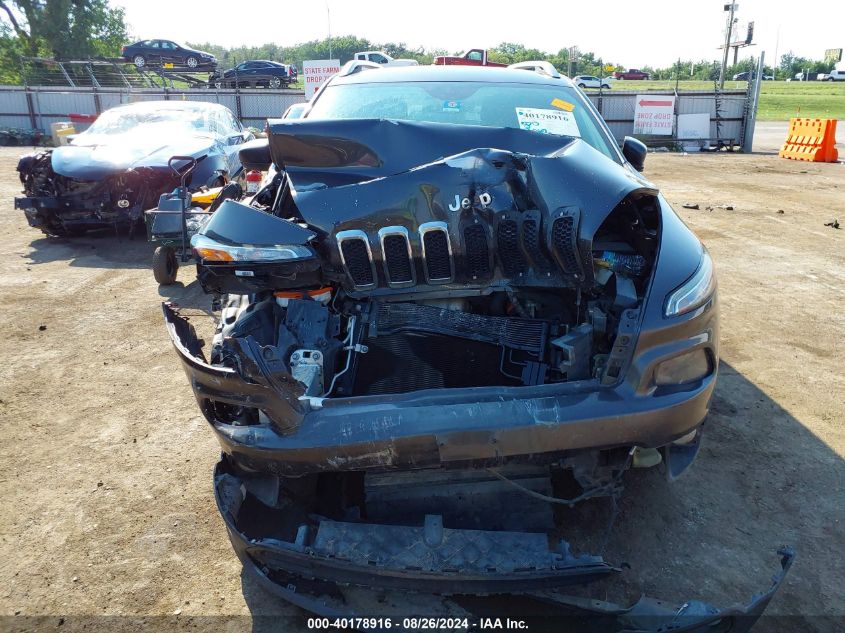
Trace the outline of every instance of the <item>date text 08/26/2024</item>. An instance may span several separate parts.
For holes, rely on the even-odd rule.
[[[357,617],[323,618],[316,617],[307,619],[307,626],[308,630],[351,629],[365,630],[369,629],[382,630],[396,628],[406,630],[451,630],[466,631],[470,629],[483,630],[523,630],[529,627],[524,620],[508,618],[480,618],[476,619],[462,618],[422,617],[406,617],[401,619],[386,617]]]

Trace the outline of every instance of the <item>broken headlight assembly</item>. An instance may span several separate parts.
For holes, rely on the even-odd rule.
[[[716,288],[716,279],[712,260],[706,248],[702,248],[702,254],[701,261],[697,270],[688,280],[668,295],[665,306],[664,315],[668,317],[680,316],[697,308],[709,301]]]
[[[250,294],[264,291],[305,289],[322,287],[320,260],[309,243],[315,236],[314,232],[295,223],[230,199],[224,201],[201,230],[190,241],[197,259],[197,277],[205,292],[219,294]]]
[[[307,246],[301,245],[265,245],[261,246],[243,245],[232,245],[217,241],[206,235],[198,234],[191,239],[192,247],[198,259],[210,262],[250,262],[255,263],[270,262],[291,261],[311,258],[315,256],[314,252]]]

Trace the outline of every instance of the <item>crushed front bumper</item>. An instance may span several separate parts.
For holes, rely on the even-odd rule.
[[[644,596],[630,608],[562,592],[561,588],[605,578],[619,571],[596,556],[573,556],[564,540],[550,548],[545,534],[445,529],[437,517],[428,517],[422,528],[308,517],[291,540],[279,537],[274,526],[288,521],[279,507],[264,506],[254,493],[261,485],[241,474],[225,456],[215,469],[214,485],[217,504],[235,551],[246,569],[268,590],[300,607],[324,617],[344,618],[343,628],[359,628],[354,619],[391,616],[390,604],[403,605],[387,628],[401,629],[401,616],[438,614],[469,618],[518,616],[526,620],[578,622],[590,621],[589,631],[676,632],[748,631],[764,611],[792,564],[794,553],[790,548],[780,549],[781,567],[769,587],[746,603],[722,609],[692,599],[676,607]],[[380,600],[361,600],[360,591],[377,590]],[[291,514],[293,505],[282,504]]]
[[[123,207],[115,206],[107,195],[83,198],[79,196],[53,197],[49,196],[33,197],[15,197],[14,208],[23,210],[30,227],[49,230],[61,227],[66,228],[93,229],[105,227],[112,227],[116,224],[135,222],[142,218],[142,210],[139,204]],[[113,205],[112,209],[103,214],[103,205]]]
[[[297,381],[272,379],[264,369],[262,355],[244,343],[240,371],[206,363],[194,329],[172,304],[163,304],[165,322],[200,407],[213,428],[225,452],[246,469],[290,477],[328,471],[395,468],[414,469],[464,463],[470,460],[503,460],[514,456],[634,446],[661,447],[696,430],[705,419],[716,378],[715,372],[684,389],[661,393],[638,394],[627,382],[607,387],[595,381],[526,387],[435,390],[390,396],[372,396],[325,400],[317,407],[300,398],[303,390]],[[228,423],[216,414],[215,402],[234,407],[252,407],[263,411],[270,422],[245,426]]]
[[[279,502],[271,508],[257,497],[273,487],[240,472],[226,457],[215,468],[215,498],[238,556],[246,563],[311,579],[375,588],[447,594],[519,593],[588,582],[602,578],[619,571],[596,556],[573,556],[566,542],[562,541],[551,547],[546,533],[444,528],[442,516],[428,515],[423,526],[413,527],[328,519],[306,513],[296,495],[275,491],[269,494]]]

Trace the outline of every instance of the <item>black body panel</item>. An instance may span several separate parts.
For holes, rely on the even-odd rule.
[[[320,235],[316,245],[325,261],[324,273],[341,281],[352,294],[399,294],[410,287],[416,291],[473,287],[483,289],[509,284],[558,287],[588,286],[592,281],[591,238],[608,215],[625,197],[655,196],[655,189],[632,171],[623,168],[581,140],[512,129],[381,120],[296,121],[272,121],[269,145],[274,162],[285,169],[301,219]]]

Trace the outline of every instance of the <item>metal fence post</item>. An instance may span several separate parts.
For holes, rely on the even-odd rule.
[[[33,129],[37,129],[36,119],[34,106],[31,89],[29,87],[25,87],[25,96],[27,104],[28,113],[32,130]]]
[[[236,114],[237,119],[240,121],[242,120],[242,107],[240,90],[238,81],[236,81]]]
[[[757,71],[753,87],[750,87],[750,101],[746,110],[745,119],[743,122],[743,138],[742,151],[748,153],[752,152],[753,144],[754,131],[756,123],[756,116],[764,69],[764,61],[765,53],[761,52],[757,67]]]
[[[677,80],[676,85],[674,89],[674,94],[673,119],[673,135],[676,140],[678,137],[678,118],[679,114],[681,97],[679,94]]]

